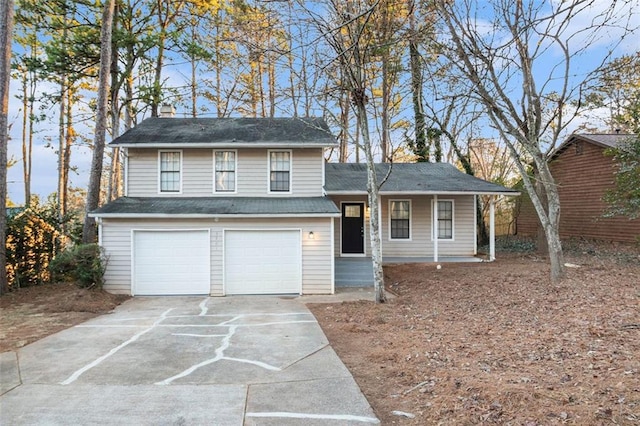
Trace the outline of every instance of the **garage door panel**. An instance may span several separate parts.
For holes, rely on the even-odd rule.
[[[208,230],[195,230],[193,231],[134,231],[133,244],[134,283],[133,288],[134,294],[141,295],[167,295],[210,294],[210,258],[209,253],[210,239]]]
[[[254,230],[250,231],[225,231],[225,290],[227,294],[264,294],[301,293],[301,250],[300,231],[294,230]]]

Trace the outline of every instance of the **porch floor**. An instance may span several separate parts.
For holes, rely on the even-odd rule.
[[[364,287],[373,286],[373,270],[372,259],[369,257],[337,257],[335,260],[335,287]],[[434,263],[433,257],[383,257],[383,265],[402,263]],[[437,263],[483,262],[483,258],[471,256],[445,257],[440,256]]]

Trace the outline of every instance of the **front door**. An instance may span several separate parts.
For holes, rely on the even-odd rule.
[[[364,255],[364,203],[342,203],[342,224],[341,228],[342,248],[342,254],[347,255]]]

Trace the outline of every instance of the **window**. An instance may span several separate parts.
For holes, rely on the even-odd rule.
[[[360,218],[361,216],[361,205],[346,205],[344,206],[345,214],[344,212],[344,217],[351,218]]]
[[[270,192],[290,192],[290,188],[291,152],[287,151],[271,151],[269,156],[270,170]]]
[[[236,192],[236,151],[215,151],[215,177],[214,192]]]
[[[390,239],[410,239],[410,201],[398,201],[390,200]]]
[[[439,199],[438,204],[438,221],[437,225],[438,239],[444,239],[453,240],[453,201],[449,200],[445,200],[441,201]]]
[[[169,192],[175,192],[177,193],[181,192],[181,151],[159,151],[160,167],[160,193]]]

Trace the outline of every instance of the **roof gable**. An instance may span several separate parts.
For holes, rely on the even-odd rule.
[[[572,134],[551,154],[550,159],[554,159],[563,152],[571,145],[581,141],[586,142],[605,149],[608,148],[615,148],[622,142],[635,135],[632,134],[614,133],[612,134]]]
[[[376,173],[379,182],[388,175],[387,179],[380,188],[380,193],[409,193],[454,194],[458,193],[479,194],[506,194],[517,195],[518,191],[511,189],[471,176],[460,171],[452,165],[447,163],[382,163],[376,164]],[[325,191],[329,194],[352,193],[367,193],[367,166],[363,163],[327,163],[325,169]]]
[[[113,141],[109,145],[131,147],[159,147],[196,146],[271,147],[324,147],[336,145],[336,141],[323,118],[148,118]]]

